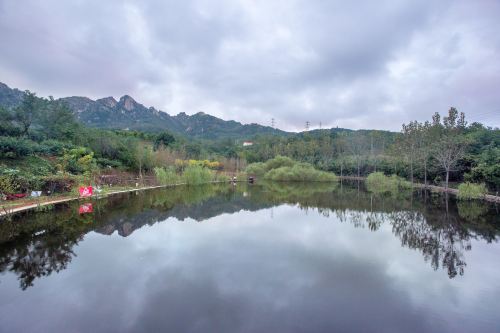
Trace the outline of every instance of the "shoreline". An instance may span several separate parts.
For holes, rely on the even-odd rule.
[[[421,183],[413,183],[412,186],[418,189],[426,189],[432,191],[430,192],[447,193],[452,194],[456,196],[458,195],[458,189],[450,188],[446,188],[441,186],[431,185],[425,185]],[[485,194],[482,198],[475,199],[477,200],[482,200],[493,203],[500,203],[500,196],[497,196],[489,194]],[[338,178],[342,180],[359,181],[365,181],[367,177],[347,176],[338,176]]]
[[[12,208],[1,208],[0,214],[0,218],[6,216],[34,209],[40,207],[63,203],[65,202],[74,201],[82,199],[99,199],[103,198],[117,194],[134,192],[155,189],[162,188],[175,187],[180,186],[187,185],[187,183],[175,183],[177,184],[159,185],[136,188],[133,188],[108,192],[103,194],[96,194],[89,197],[82,198],[78,196],[69,197],[51,200],[33,204],[28,204]],[[205,184],[227,183],[225,181],[213,181]]]
[[[78,196],[70,197],[51,200],[12,208],[1,208],[0,217],[2,217],[50,205],[83,199]],[[175,183],[177,184],[160,185],[135,188],[113,191],[104,194],[94,195],[86,198],[98,199],[117,194],[134,192],[155,189],[182,186],[188,183]],[[419,189],[426,189],[433,192],[444,193],[449,193],[457,196],[459,191],[456,189],[432,185],[426,185],[419,183],[413,183],[413,187]],[[484,197],[476,200],[483,200],[492,203],[500,203],[500,196],[491,195],[487,193]],[[338,176],[339,180],[360,181],[365,181],[367,177],[347,176]],[[205,184],[226,183],[226,181],[213,181]]]

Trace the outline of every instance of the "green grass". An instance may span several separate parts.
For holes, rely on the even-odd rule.
[[[485,184],[476,184],[468,182],[467,182],[460,184],[458,187],[458,198],[461,200],[469,200],[478,199],[484,197],[487,192],[487,190]]]

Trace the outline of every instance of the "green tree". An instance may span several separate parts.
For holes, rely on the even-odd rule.
[[[39,109],[42,111],[37,113],[37,124],[40,131],[46,139],[55,139],[65,141],[73,140],[77,134],[78,125],[71,110],[69,108],[66,103],[60,101],[56,101],[51,98],[40,103],[41,108]]]
[[[441,123],[434,121],[434,125],[438,130],[439,136],[434,145],[433,153],[434,157],[438,162],[440,166],[444,169],[446,177],[445,180],[445,187],[448,188],[450,171],[453,171],[460,159],[464,157],[467,145],[467,141],[463,135],[466,125],[464,112],[459,115],[457,109],[452,107],[448,112],[448,116],[443,118],[443,123]],[[440,119],[436,114],[434,119]]]
[[[15,109],[15,121],[20,125],[21,129],[21,135],[27,136],[29,130],[31,126],[39,111],[40,104],[39,100],[36,96],[36,94],[26,90],[21,105]]]
[[[155,151],[162,145],[165,147],[171,146],[176,141],[174,136],[171,134],[167,132],[166,132],[159,133],[154,142],[153,150]]]

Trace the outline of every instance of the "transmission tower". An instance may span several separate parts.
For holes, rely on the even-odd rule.
[[[319,127],[320,131],[322,128],[322,123],[320,120]]]
[[[310,122],[308,121],[306,121],[306,123],[305,127],[306,131],[309,131]]]
[[[275,120],[273,117],[271,120],[271,127],[274,128],[275,128]]]

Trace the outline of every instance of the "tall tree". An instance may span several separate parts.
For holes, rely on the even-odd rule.
[[[410,166],[410,177],[412,184],[414,181],[414,164],[416,159],[417,159],[419,140],[420,135],[419,130],[420,124],[416,121],[411,121],[408,125],[404,124],[402,126],[402,134],[401,139],[399,143],[400,147],[400,151],[404,154]]]
[[[26,90],[21,105],[15,109],[15,120],[21,127],[21,133],[24,137],[27,135],[32,123],[36,117],[39,110],[39,100],[36,96],[36,94]]]
[[[358,131],[350,135],[347,141],[349,150],[356,162],[357,168],[357,176],[360,177],[361,160],[366,153],[368,144],[366,136],[362,133]]]
[[[429,160],[432,154],[432,145],[434,137],[431,124],[427,121],[424,123],[419,123],[418,128],[418,137],[417,158],[422,165],[424,173],[424,185],[427,186],[427,182],[428,168]]]
[[[39,100],[38,104],[39,110],[36,115],[36,121],[34,126],[43,134],[45,138],[61,140],[73,140],[77,133],[78,125],[75,119],[74,115],[67,105],[67,104],[61,101],[54,100],[51,96],[48,100]]]
[[[452,107],[448,112],[448,116],[443,118],[443,124],[435,120],[435,119],[439,119],[438,115],[433,116],[435,129],[439,136],[434,145],[433,153],[434,157],[438,162],[440,166],[444,169],[446,175],[445,182],[445,187],[447,190],[449,183],[449,177],[450,171],[453,171],[456,166],[458,161],[464,156],[467,145],[467,141],[463,135],[466,125],[464,112],[459,115],[456,108]]]

